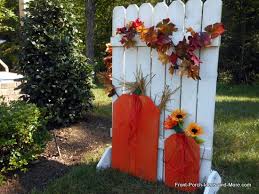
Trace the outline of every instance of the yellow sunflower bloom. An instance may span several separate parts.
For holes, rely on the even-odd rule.
[[[194,123],[190,123],[189,125],[185,130],[185,132],[187,136],[196,137],[203,134],[204,133],[203,128],[196,123],[192,122]]]
[[[177,121],[178,122],[184,121],[182,120],[185,119],[187,115],[187,113],[185,111],[178,109],[174,111],[171,115],[172,119]]]

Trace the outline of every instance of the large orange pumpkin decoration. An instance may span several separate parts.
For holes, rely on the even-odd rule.
[[[149,97],[145,96],[140,96],[133,94],[132,95],[124,94],[115,101],[113,105],[113,119],[112,158],[112,168],[122,171],[149,181],[156,181],[157,177],[157,168],[158,146],[159,127],[160,119],[160,111]]]
[[[173,135],[166,139],[165,144],[165,184],[170,187],[176,188],[179,190],[191,192],[197,190],[198,187],[194,185],[199,183],[200,156],[200,148],[193,138],[187,136],[183,133],[178,133]]]

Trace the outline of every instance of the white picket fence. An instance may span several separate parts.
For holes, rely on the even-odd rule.
[[[220,38],[215,39],[212,44],[212,47],[201,50],[197,53],[202,62],[200,72],[201,81],[196,81],[185,77],[181,78],[177,73],[173,76],[168,73],[169,65],[165,66],[159,61],[157,51],[146,46],[146,44],[138,39],[136,47],[128,49],[125,49],[120,42],[121,37],[116,34],[116,29],[125,26],[125,24],[138,18],[148,27],[155,25],[163,19],[168,18],[175,24],[178,29],[173,36],[173,42],[176,44],[186,36],[186,28],[191,27],[198,32],[202,30],[209,25],[221,21],[222,4],[222,0],[208,0],[204,3],[200,0],[190,0],[185,4],[180,0],[176,0],[171,3],[169,7],[163,2],[159,3],[154,7],[148,3],[144,3],[139,7],[136,5],[130,5],[126,8],[119,6],[114,8],[113,17],[113,21],[111,42],[113,47],[113,77],[118,79],[113,79],[113,83],[115,87],[119,87],[118,77],[127,81],[135,81],[134,75],[137,69],[141,69],[144,75],[156,76],[152,80],[147,92],[153,100],[156,99],[156,103],[159,103],[163,90],[167,84],[173,90],[180,86],[182,88],[173,96],[173,100],[167,105],[169,110],[180,108],[189,113],[186,124],[192,121],[199,123],[204,129],[206,133],[201,137],[206,141],[201,148],[201,158],[200,181],[204,183],[209,181],[220,182],[221,179],[217,172],[211,170],[214,126],[215,99],[216,92],[217,72],[219,54]],[[161,113],[158,164],[158,180],[163,180],[164,176],[163,153],[164,145],[164,141],[169,135],[173,134],[173,131],[167,131],[163,130],[163,123],[165,119],[170,113],[168,110]],[[107,150],[97,167],[100,168],[109,166],[111,150]],[[205,192],[210,193],[216,192],[218,187],[206,188]],[[119,95],[123,93],[123,88],[118,88],[117,92]],[[112,101],[116,100],[115,96]]]

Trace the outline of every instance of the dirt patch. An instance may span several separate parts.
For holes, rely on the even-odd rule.
[[[109,136],[109,133],[111,125],[111,119],[107,118],[102,118],[93,116],[89,116],[85,122],[81,122],[77,124],[67,127],[56,129],[52,131],[53,137],[51,141],[49,141],[44,152],[41,156],[38,161],[33,162],[28,168],[28,172],[24,173],[19,173],[13,177],[8,179],[6,183],[0,188],[0,193],[6,194],[13,193],[26,193],[30,192],[33,188],[41,190],[51,181],[63,175],[73,166],[81,164],[85,154],[90,151],[94,150],[101,146],[103,146],[110,143],[111,139]],[[58,146],[60,150],[61,156],[59,154],[56,144],[57,141]],[[55,140],[54,133],[56,137],[56,143]]]

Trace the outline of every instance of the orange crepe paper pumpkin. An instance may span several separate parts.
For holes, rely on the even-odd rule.
[[[199,184],[200,156],[200,148],[193,138],[187,136],[183,133],[179,133],[173,135],[166,139],[165,144],[165,183],[167,186],[175,188],[182,191],[192,192],[197,190],[199,188],[192,185],[194,184]]]
[[[158,142],[160,119],[160,111],[149,97],[145,96],[129,95],[126,94],[119,97],[113,104],[113,119],[112,156],[112,168],[122,171],[149,181],[156,181],[157,177],[157,168],[158,146]]]

